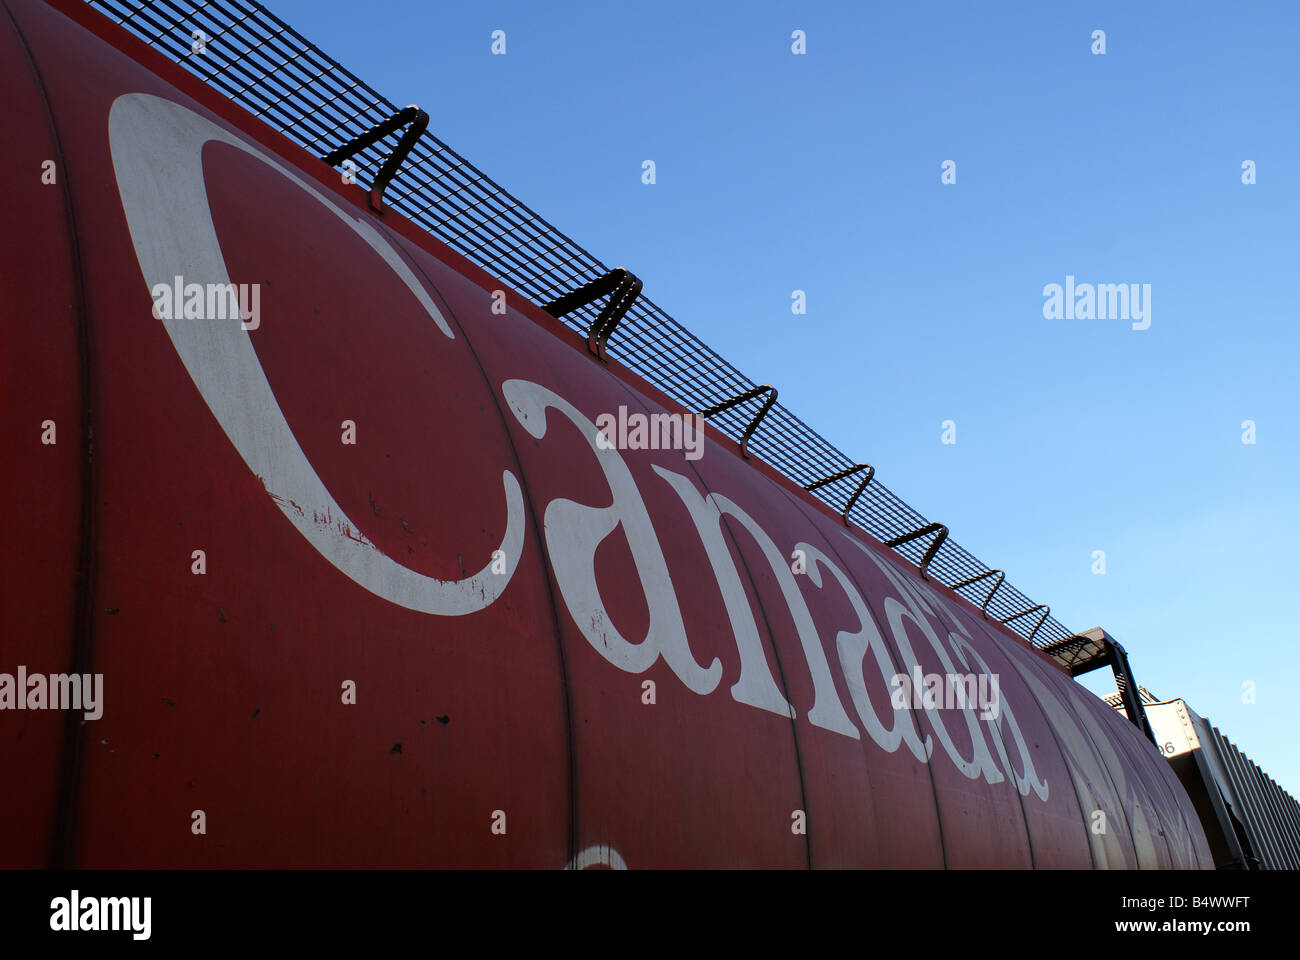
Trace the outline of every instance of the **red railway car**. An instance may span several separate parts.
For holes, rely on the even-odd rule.
[[[368,193],[95,11],[73,0],[0,0],[0,71],[7,149],[0,153],[6,211],[0,356],[1,499],[12,511],[0,534],[0,727],[0,865],[8,867],[612,867],[1211,868],[1206,838],[1185,792],[1151,742],[1042,653],[754,456],[617,361],[595,356],[575,331],[391,209],[374,209]],[[918,696],[931,677],[969,677],[994,698]],[[672,426],[678,444],[644,444],[625,435]]]

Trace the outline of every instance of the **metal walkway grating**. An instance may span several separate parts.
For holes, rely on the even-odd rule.
[[[320,157],[396,113],[400,109],[259,4],[243,0],[85,0],[90,4],[284,135]],[[431,133],[425,133],[385,192],[385,203],[539,305],[608,272],[609,268],[502,188]],[[689,409],[698,411],[758,386],[642,295],[623,319],[608,346],[608,353]],[[779,402],[774,405],[748,444],[754,454],[805,486],[855,464]],[[882,542],[923,527],[929,521],[874,479],[852,508],[849,518]],[[1024,613],[1006,625],[1039,648],[1073,635],[1054,618],[1041,619],[1036,604],[1004,581],[986,608],[998,620]],[[927,573],[948,586],[975,578],[991,569],[948,537],[930,563]],[[762,399],[711,416],[710,423],[738,441]],[[852,477],[818,488],[815,495],[841,513],[858,483]],[[355,159],[359,173],[377,170],[387,156],[383,141],[360,152]],[[560,320],[584,336],[599,310],[599,303],[577,309]],[[894,549],[915,565],[923,559],[929,537],[902,544]],[[995,582],[990,578],[957,589],[979,607]],[[206,37],[204,52],[194,52],[196,29]]]

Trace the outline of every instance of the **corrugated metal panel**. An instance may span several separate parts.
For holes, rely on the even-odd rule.
[[[1269,782],[1271,787],[1281,799],[1288,832],[1296,846],[1300,850],[1300,805],[1293,799],[1270,777]]]
[[[1246,813],[1252,828],[1251,839],[1255,854],[1268,869],[1279,869],[1279,852],[1267,813],[1262,808],[1258,793],[1249,774],[1250,762],[1232,742],[1216,728],[1211,727],[1219,748],[1226,759],[1230,777],[1239,802]]]
[[[1288,856],[1288,865],[1290,869],[1300,869],[1300,837],[1297,833],[1292,818],[1294,801],[1290,801],[1275,781],[1261,770],[1259,770],[1264,790],[1277,817],[1280,832],[1284,840]]]
[[[1286,803],[1287,820],[1292,834],[1298,847],[1300,847],[1300,804],[1274,781],[1274,786],[1282,795]]]
[[[1266,778],[1258,766],[1243,755],[1246,765],[1247,775],[1253,781],[1252,786],[1257,790],[1265,819],[1271,830],[1275,848],[1278,852],[1278,868],[1295,869],[1295,854],[1283,823],[1281,809],[1268,787]]]
[[[1151,696],[1150,713],[1159,749],[1170,761],[1189,754],[1196,760],[1193,778],[1203,781],[1204,795],[1213,808],[1215,823],[1202,816],[1204,829],[1220,834],[1228,852],[1253,868],[1300,870],[1300,804],[1214,726],[1194,712],[1184,700],[1158,701],[1141,687],[1144,700]],[[1120,693],[1100,698],[1119,712],[1127,715]],[[1249,850],[1242,851],[1231,821],[1235,817]],[[1200,788],[1184,779],[1184,786],[1194,791]],[[1180,777],[1187,778],[1190,768],[1180,770]]]
[[[1300,869],[1300,834],[1294,829],[1300,818],[1296,800],[1275,784],[1216,727],[1210,724],[1211,744],[1229,781],[1230,789],[1229,801],[1247,833],[1253,855],[1266,869]]]

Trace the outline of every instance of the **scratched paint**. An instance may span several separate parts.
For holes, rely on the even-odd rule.
[[[34,132],[5,164],[28,163],[60,143],[82,263],[72,261],[67,200],[22,176],[3,181],[33,239],[2,266],[21,307],[49,327],[18,327],[5,345],[3,385],[24,384],[2,427],[22,458],[0,481],[21,520],[5,529],[0,604],[6,651],[53,673],[85,660],[104,676],[106,712],[94,724],[0,714],[0,759],[31,786],[0,798],[4,865],[148,866],[923,867],[1210,867],[1208,847],[1185,793],[1149,743],[1021,640],[915,570],[712,430],[699,461],[678,450],[614,450],[597,442],[596,419],[613,410],[685,413],[626,370],[591,359],[576,337],[512,292],[506,314],[492,313],[490,292],[504,286],[389,211],[377,216],[353,186],[73,0],[6,0],[45,84],[39,88],[12,28],[0,25],[10,112]],[[203,283],[263,284],[259,325],[155,317],[150,288],[177,275]],[[979,670],[1001,677],[1002,712],[892,706],[889,677]],[[85,369],[93,386],[94,480],[87,495],[78,412],[84,388],[66,369]],[[53,451],[32,441],[47,409],[67,422]],[[68,306],[80,280],[86,302],[86,345]],[[97,563],[80,579],[72,562],[89,536]],[[94,613],[77,645],[76,604]],[[190,833],[192,810],[205,810],[208,833]],[[341,422],[357,424],[357,443],[340,443]],[[788,566],[796,548],[812,559],[806,572]],[[194,549],[208,557],[204,575],[191,570]]]

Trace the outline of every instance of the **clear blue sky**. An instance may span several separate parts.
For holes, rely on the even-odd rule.
[[[1295,626],[1300,536],[1297,296],[1300,208],[1297,52],[1300,6],[1288,3],[820,3],[481,3],[266,1],[269,8],[394,101],[426,107],[433,132],[608,264],[626,264],[644,280],[646,293],[754,380],[778,385],[782,401],[850,456],[876,464],[880,479],[1076,631],[1101,624],[1127,647],[1138,680],[1162,698],[1185,697],[1296,796],[1300,780],[1294,731],[1300,699],[1300,637]],[[1043,287],[1070,274],[1080,282],[1151,284],[1151,329],[1134,332],[1126,320],[1044,320]],[[490,33],[506,30],[507,55],[490,55]],[[807,316],[790,313],[792,290],[807,291]],[[807,55],[791,54],[792,30],[807,31]],[[956,161],[957,184],[940,184],[942,161]],[[957,444],[939,442],[944,419],[957,422]],[[1106,55],[1091,54],[1092,30],[1106,31]],[[644,159],[656,161],[657,184],[641,184]],[[1242,161],[1255,161],[1257,184],[1242,185]],[[1106,551],[1106,575],[1092,574],[1092,551]],[[1256,421],[1257,444],[1243,445],[1241,423]],[[1243,682],[1255,682],[1257,703],[1242,703]],[[1097,673],[1086,685],[1102,692],[1114,687]]]

